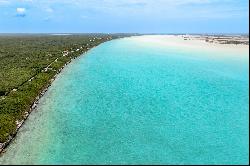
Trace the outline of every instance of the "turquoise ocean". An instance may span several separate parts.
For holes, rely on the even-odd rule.
[[[0,164],[249,164],[249,64],[247,55],[225,55],[234,53],[199,50],[186,50],[141,43],[131,37],[107,42],[100,45],[70,63],[59,75],[47,92],[41,99],[37,109],[32,112],[15,139],[7,149],[6,153],[0,158]]]

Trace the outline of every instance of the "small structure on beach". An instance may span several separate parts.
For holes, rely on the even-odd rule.
[[[67,50],[62,52],[63,54],[63,56],[67,56],[69,53],[69,51]]]

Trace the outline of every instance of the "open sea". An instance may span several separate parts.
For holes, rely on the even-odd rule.
[[[140,43],[132,37],[110,41],[100,45],[72,62],[62,71],[47,92],[41,99],[37,109],[33,111],[28,119],[21,129],[16,138],[7,149],[6,153],[0,158],[0,164],[249,164],[249,68],[248,55],[225,55],[234,53],[199,50],[187,50],[150,44]]]

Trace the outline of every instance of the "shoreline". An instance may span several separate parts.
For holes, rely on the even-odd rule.
[[[184,38],[178,35],[145,35],[141,36],[135,36],[125,37],[129,39],[130,37],[135,38],[141,41],[141,42],[151,44],[151,43],[173,47],[177,46],[181,48],[184,47],[183,49],[186,47],[190,49],[197,49],[203,48],[201,47],[207,48],[208,45],[223,46],[223,49],[228,48],[235,49],[235,47],[241,46],[245,48],[248,47],[249,49],[249,45],[245,46],[239,45],[232,48],[232,44],[228,44],[210,43],[205,43],[205,41],[196,39],[193,42],[192,40],[185,41]],[[20,128],[23,126],[30,115],[37,107],[39,103],[39,101],[44,95],[57,77],[63,70],[69,64],[74,60],[82,56],[85,56],[89,51],[102,44],[113,40],[122,39],[120,38],[113,38],[115,39],[110,39],[99,44],[87,50],[75,57],[71,59],[63,65],[49,81],[44,87],[39,94],[35,99],[33,103],[30,107],[24,114],[24,119],[21,121],[16,121],[16,125],[17,125],[15,132],[8,139],[8,140],[3,143],[0,143],[0,157],[5,154],[6,149],[16,137]],[[167,38],[170,39],[178,39],[177,41],[173,40],[173,41],[169,40],[168,39],[168,43],[165,43],[167,40],[163,40]],[[198,48],[196,46],[198,40],[198,43],[202,43],[202,46],[198,46],[200,47]],[[160,38],[165,38],[161,40],[156,40],[156,38]],[[185,45],[188,41],[190,41],[190,43]],[[142,38],[139,37],[144,37]]]
[[[69,65],[72,61],[77,59],[78,58],[82,56],[84,56],[90,51],[96,47],[102,44],[116,39],[110,39],[97,45],[87,50],[75,57],[70,59],[70,60],[63,65],[49,81],[50,82],[46,85],[44,87],[35,99],[33,103],[30,107],[24,114],[24,119],[21,121],[16,121],[16,125],[17,125],[15,132],[11,135],[13,136],[9,136],[8,140],[3,143],[0,143],[0,158],[6,151],[6,150],[11,143],[16,137],[17,134],[20,129],[25,123],[28,118],[33,111],[36,110],[37,107],[39,103],[39,100],[43,97],[57,77],[63,70],[65,67]]]

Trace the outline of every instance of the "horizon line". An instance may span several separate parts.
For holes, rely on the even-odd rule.
[[[96,32],[61,32],[63,33],[59,32],[0,32],[0,34],[51,34],[62,35],[69,34],[67,35],[76,34],[129,34],[146,35],[189,35],[187,34],[193,35],[197,35],[195,34],[202,35],[249,35],[249,31],[248,33],[246,32],[228,33],[229,32],[211,33],[212,32],[206,33],[198,33],[200,32],[194,33],[184,33],[186,32],[180,33],[147,33],[129,32]]]

